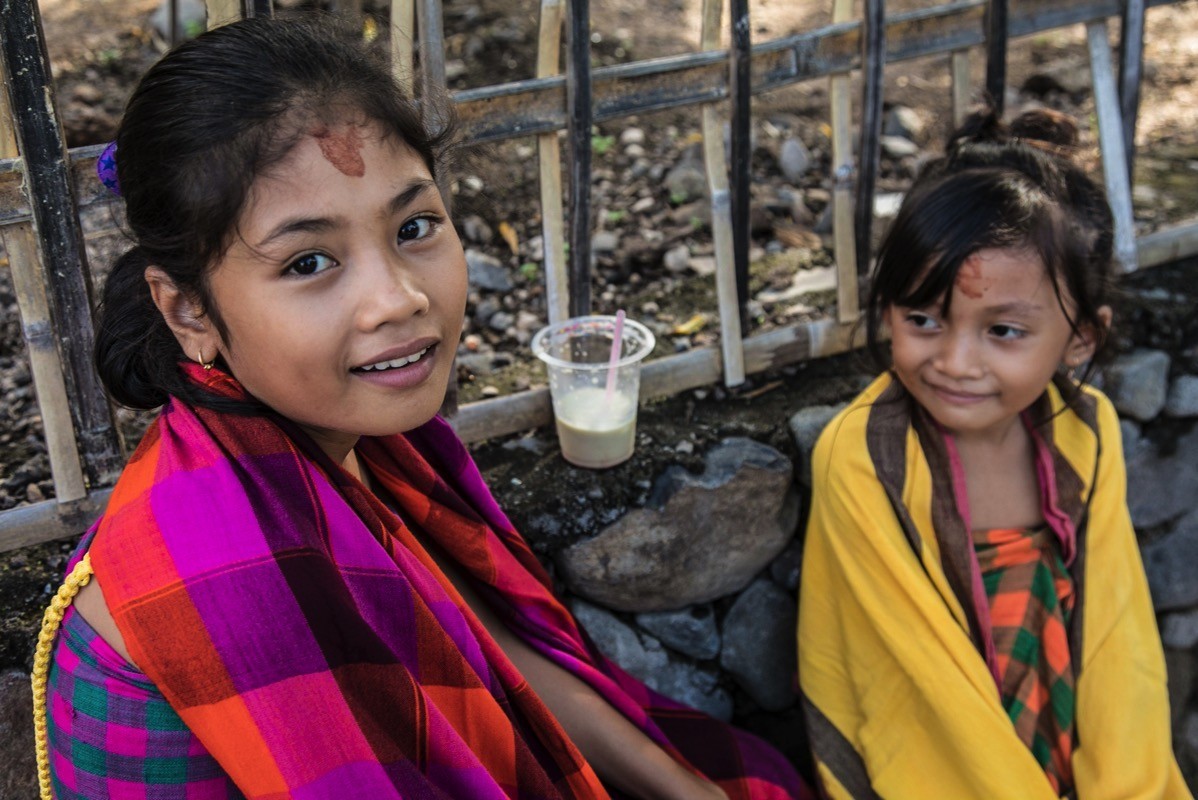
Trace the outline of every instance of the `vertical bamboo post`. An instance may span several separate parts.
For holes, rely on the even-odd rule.
[[[751,168],[751,30],[748,0],[730,0],[731,23],[730,84],[732,105],[731,130],[731,211],[735,272],[735,283],[738,302],[739,336],[743,338],[749,334],[749,321],[747,311],[749,296],[749,258],[751,225],[750,188],[752,179]],[[727,385],[734,385],[743,382],[743,369],[739,380]]]
[[[1006,65],[1008,42],[1008,0],[990,0],[987,10],[987,37],[986,92],[996,113],[1001,116],[1005,106]]]
[[[953,52],[951,56],[952,100],[954,126],[960,126],[965,120],[969,111],[971,93],[970,88],[970,53],[968,49],[962,49]]]
[[[563,183],[562,178],[560,144],[557,131],[551,131],[537,136],[544,259],[548,321],[552,325],[570,316],[570,298],[564,232],[565,223],[562,196]],[[564,12],[562,0],[541,0],[536,71],[537,79],[561,74],[561,34]]]
[[[743,346],[734,239],[734,216],[723,144],[722,126],[715,102],[702,105],[701,116],[705,169],[712,210],[712,222],[715,251],[717,300],[721,325],[721,340],[724,381],[729,387],[741,384],[745,381]],[[718,49],[719,45],[723,0],[704,0],[700,49],[707,51]]]
[[[868,275],[871,262],[873,209],[880,154],[883,100],[883,77],[885,57],[885,0],[865,0],[865,10],[862,26],[863,95],[859,153],[860,165],[856,197],[855,224],[857,268],[859,276]]]
[[[390,13],[390,47],[392,72],[398,82],[410,96],[414,96],[414,49],[413,45],[415,30],[415,0],[391,0]]]
[[[1115,254],[1125,273],[1137,270],[1137,255],[1130,183],[1123,137],[1123,121],[1113,67],[1113,60],[1108,38],[1108,28],[1104,19],[1087,24],[1087,39],[1104,177],[1115,226]]]
[[[86,488],[71,416],[61,360],[56,346],[49,306],[39,268],[41,258],[32,224],[25,222],[0,228],[0,239],[7,254],[38,404],[42,419],[56,498],[60,503],[76,500],[86,496]],[[8,81],[4,63],[0,59],[0,158],[9,159],[19,157],[8,94]]]
[[[570,236],[569,309],[571,317],[590,313],[591,253],[590,237],[592,152],[591,147],[591,131],[593,118],[590,55],[589,0],[569,0],[567,19],[567,87],[569,160],[571,172],[569,214],[570,218]]]
[[[442,96],[446,90],[447,82],[443,43],[443,26],[440,0],[420,0],[417,6],[417,25],[419,34],[421,66],[420,72],[422,96],[427,99]]]
[[[25,171],[25,187],[33,213],[33,227],[41,249],[50,315],[56,326],[48,335],[56,334],[71,411],[88,482],[95,488],[115,480],[123,462],[120,443],[106,395],[92,365],[94,338],[91,313],[92,288],[75,204],[67,150],[57,112],[43,32],[35,0],[6,0],[0,19],[0,43],[7,72],[13,108],[21,109],[14,128]]]
[[[843,323],[851,323],[857,319],[859,312],[859,287],[853,212],[854,164],[852,146],[851,79],[848,72],[831,75],[829,90],[832,137],[833,213],[833,240],[837,269],[837,288],[838,320]],[[842,23],[850,20],[853,12],[853,0],[835,0],[833,11],[833,23]]]
[[[1124,0],[1120,40],[1119,89],[1126,163],[1130,181],[1134,186],[1135,132],[1140,96],[1145,28],[1145,0]]]
[[[242,13],[245,18],[262,17],[269,17],[273,16],[273,4],[272,0],[243,0],[243,8]]]
[[[219,26],[242,18],[243,10],[241,0],[206,0],[207,26],[209,30]]]

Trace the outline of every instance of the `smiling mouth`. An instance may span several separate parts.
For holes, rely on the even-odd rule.
[[[430,345],[408,356],[352,368],[351,372],[364,373],[390,371],[403,368],[419,361],[428,353],[433,349],[434,345]]]
[[[928,384],[934,393],[945,399],[956,402],[965,403],[979,402],[991,396],[990,394],[981,393],[963,392],[957,391],[932,384]]]

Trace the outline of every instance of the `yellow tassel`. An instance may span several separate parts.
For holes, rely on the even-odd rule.
[[[89,582],[93,574],[88,553],[77,564],[58,591],[45,611],[34,657],[32,676],[34,731],[38,778],[41,800],[53,800],[48,751],[46,710],[46,693],[51,651],[65,612],[81,588]]]

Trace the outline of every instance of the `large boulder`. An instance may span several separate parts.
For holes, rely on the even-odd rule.
[[[797,666],[796,636],[797,624],[797,607],[793,598],[768,580],[759,580],[737,598],[724,621],[724,641],[720,662],[734,676],[738,683],[760,706],[768,711],[779,711],[792,705],[796,699],[794,682]]]
[[[682,610],[649,612],[637,615],[636,620],[639,626],[655,636],[672,649],[698,659],[704,660],[714,658],[720,650],[720,636],[712,606],[706,603]]]
[[[1164,409],[1167,397],[1170,356],[1161,350],[1137,349],[1114,360],[1104,371],[1104,389],[1119,412],[1143,422],[1153,419]]]
[[[703,475],[693,475],[675,464],[659,479],[645,508],[633,510],[590,539],[576,543],[559,555],[562,578],[573,592],[610,608],[638,612],[671,610],[709,601],[741,589],[780,553],[795,533],[800,505],[790,461],[777,450],[748,438],[729,438],[709,452]]]
[[[1170,534],[1145,546],[1142,551],[1144,564],[1155,607],[1159,612],[1185,609],[1198,605],[1198,569],[1194,569],[1198,561],[1198,509],[1181,520]]]

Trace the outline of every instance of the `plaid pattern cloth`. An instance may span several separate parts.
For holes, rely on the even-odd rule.
[[[717,782],[734,800],[809,797],[792,766],[764,742],[649,691],[598,654],[550,588],[548,577],[496,504],[465,449],[446,423],[437,418],[407,435],[360,442],[359,453],[399,505],[400,518],[284,419],[245,418],[170,402],[148,432],[119,480],[90,548],[93,569],[133,659],[237,788],[249,798],[585,798],[610,796],[568,737],[489,635],[414,535],[414,527],[448,553],[508,626],[545,657],[580,678],[681,763]],[[230,376],[191,365],[192,377],[230,398],[245,394]]]
[[[129,797],[185,797],[189,800],[237,800],[243,796],[149,680],[114,651],[74,609],[68,609],[60,628],[48,682],[47,729],[53,792],[57,800],[90,800]]]
[[[1044,769],[1056,793],[1067,794],[1072,788],[1072,759],[1076,692],[1067,631],[1073,602],[1073,581],[1049,531],[1042,527],[1035,530],[999,529],[972,533],[988,601],[1000,675],[1002,702],[1019,736]]]

